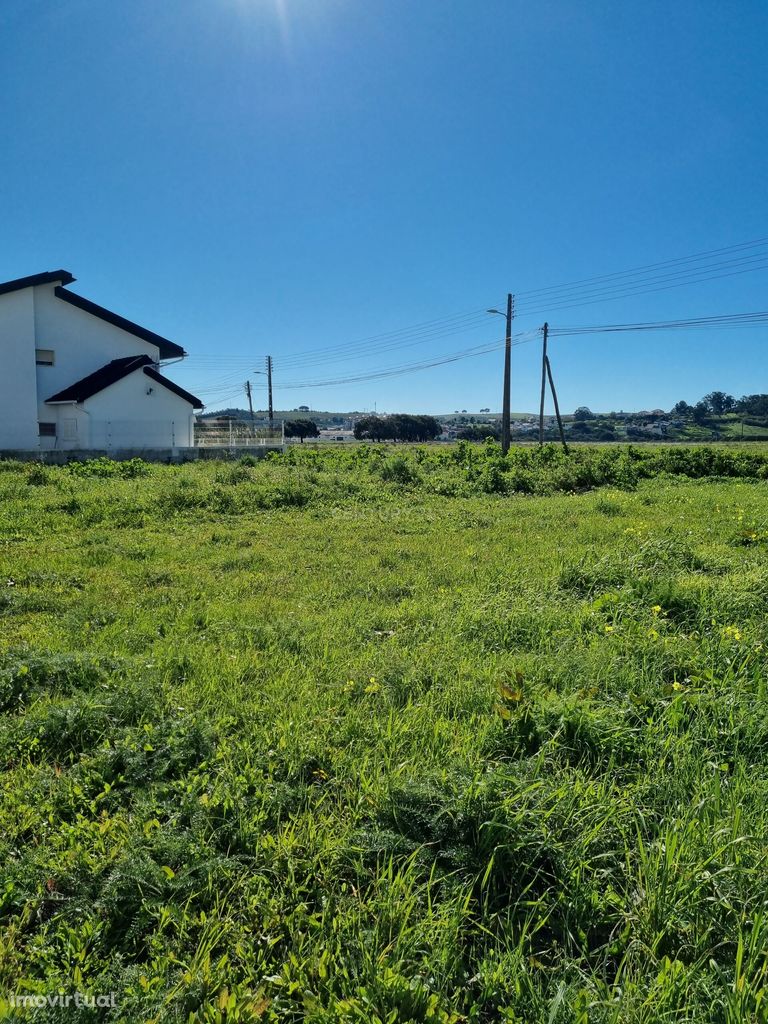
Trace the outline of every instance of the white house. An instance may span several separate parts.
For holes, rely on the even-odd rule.
[[[164,361],[177,361],[187,355],[180,346],[68,290],[75,277],[63,269],[0,284],[0,450],[24,450],[129,449],[187,447],[194,445],[195,409],[203,408],[201,401],[161,374],[159,367]]]

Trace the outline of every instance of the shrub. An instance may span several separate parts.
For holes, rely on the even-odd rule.
[[[41,486],[50,483],[50,474],[48,469],[37,462],[27,470],[26,476],[28,485],[33,486]]]
[[[94,477],[99,478],[111,478],[130,479],[149,476],[153,468],[141,458],[135,458],[122,462],[116,461],[106,457],[100,457],[80,462],[76,461],[67,464],[66,469],[72,476],[84,478]]]
[[[395,455],[382,464],[378,470],[382,480],[404,486],[416,484],[421,479],[417,470],[404,455]]]

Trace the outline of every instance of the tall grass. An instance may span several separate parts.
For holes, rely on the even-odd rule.
[[[3,464],[0,481],[0,759],[2,767],[0,992],[117,992],[116,1010],[5,1009],[9,1019],[219,1022],[237,1021],[388,1022],[760,1022],[767,1019],[768,720],[765,715],[768,579],[764,452],[697,449],[580,449],[569,460],[554,448],[511,452],[465,445],[443,449],[368,446],[330,453],[296,449],[265,462],[117,469],[106,461],[76,469]]]

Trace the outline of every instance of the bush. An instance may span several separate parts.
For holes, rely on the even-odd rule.
[[[100,478],[113,478],[130,479],[149,476],[153,468],[141,458],[135,458],[122,462],[103,457],[79,462],[71,462],[65,467],[71,475],[83,478],[93,477]]]
[[[26,476],[28,485],[33,486],[40,486],[48,484],[51,478],[48,469],[41,464],[37,463],[28,469]]]
[[[382,464],[378,471],[382,480],[404,486],[416,484],[420,479],[419,473],[406,457],[400,455],[396,455],[391,458]]]

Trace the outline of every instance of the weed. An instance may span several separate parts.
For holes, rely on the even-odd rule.
[[[763,1021],[768,992],[765,849],[768,842],[768,700],[764,489],[768,456],[762,448],[512,448],[465,444],[419,448],[363,445],[175,467],[98,461],[63,468],[0,462],[0,749],[3,801],[0,807],[0,988],[8,992],[115,991],[119,1005],[98,1019],[120,1021],[458,1024],[499,1020],[583,1024]]]

